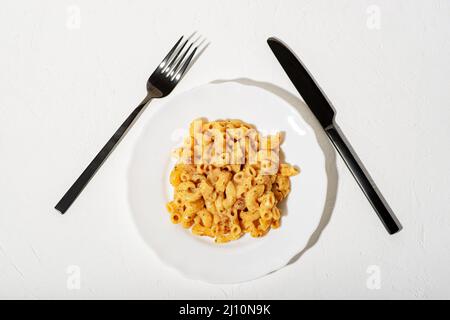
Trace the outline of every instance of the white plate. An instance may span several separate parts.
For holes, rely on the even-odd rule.
[[[189,278],[197,279],[213,283],[236,283],[261,277],[284,266],[305,247],[309,238],[319,224],[325,201],[327,183],[324,154],[318,144],[313,130],[302,118],[295,108],[279,97],[261,88],[232,82],[217,84],[208,84],[178,95],[164,104],[149,107],[147,111],[151,113],[147,129],[138,141],[131,161],[129,173],[129,200],[136,225],[142,237],[164,263],[176,269]],[[261,238],[253,238],[247,235],[237,241],[220,245],[216,244],[209,238],[195,236],[180,226],[171,223],[165,205],[172,193],[169,181],[169,175],[174,163],[170,156],[173,149],[181,144],[182,137],[187,135],[189,123],[200,116],[212,120],[232,118],[254,124],[259,131],[266,133],[281,131],[285,133],[285,140],[281,147],[285,155],[285,161],[301,167],[301,174],[291,178],[292,190],[288,197],[282,218],[282,226]]]

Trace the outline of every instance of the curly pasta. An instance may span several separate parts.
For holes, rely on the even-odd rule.
[[[277,204],[287,197],[290,191],[290,177],[298,174],[299,170],[288,164],[279,162],[279,149],[281,137],[280,133],[261,138],[254,127],[239,120],[222,120],[209,122],[201,119],[191,122],[189,134],[182,147],[175,151],[178,161],[170,174],[170,182],[174,189],[174,198],[166,205],[172,223],[179,224],[188,229],[195,235],[213,237],[217,243],[223,243],[238,239],[247,232],[253,237],[261,237],[271,230],[280,227],[281,212]]]

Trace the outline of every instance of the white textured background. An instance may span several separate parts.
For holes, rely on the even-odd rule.
[[[450,151],[450,1],[444,1],[197,1],[2,1],[0,17],[0,298],[7,298],[317,298],[450,298]],[[337,120],[404,226],[404,231],[394,236],[388,236],[342,161],[337,159],[339,178],[336,204],[330,220],[318,242],[295,263],[262,279],[237,285],[218,286],[185,279],[160,263],[135,232],[127,202],[127,168],[134,144],[146,123],[146,114],[142,116],[65,216],[57,214],[53,206],[145,93],[145,80],[181,33],[188,34],[196,30],[207,36],[212,43],[181,83],[175,93],[217,79],[244,77],[270,82],[296,92],[267,46],[265,38],[275,35],[288,43],[307,65],[338,110]],[[81,289],[68,290],[67,281],[74,274],[71,265],[78,266],[81,273]],[[366,283],[378,274],[381,280],[379,290]]]

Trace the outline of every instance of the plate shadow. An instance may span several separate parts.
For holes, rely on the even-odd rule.
[[[210,82],[216,84],[231,82],[236,82],[243,85],[253,86],[261,88],[279,97],[297,110],[305,121],[310,125],[314,132],[319,145],[325,157],[325,167],[327,178],[327,183],[326,198],[323,212],[319,224],[310,237],[304,249],[295,255],[288,263],[289,265],[297,261],[302,255],[316,244],[319,239],[322,232],[329,223],[335,205],[337,192],[338,180],[338,176],[336,164],[336,153],[334,148],[317,120],[303,101],[296,96],[284,89],[271,83],[253,80],[248,78],[237,78],[233,79],[223,79]]]

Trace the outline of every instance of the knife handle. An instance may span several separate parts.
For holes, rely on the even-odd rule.
[[[372,206],[389,234],[393,234],[401,230],[402,226],[395,216],[373,181],[356,154],[352,149],[349,143],[345,139],[336,125],[333,125],[325,129],[328,136],[344,161]]]

